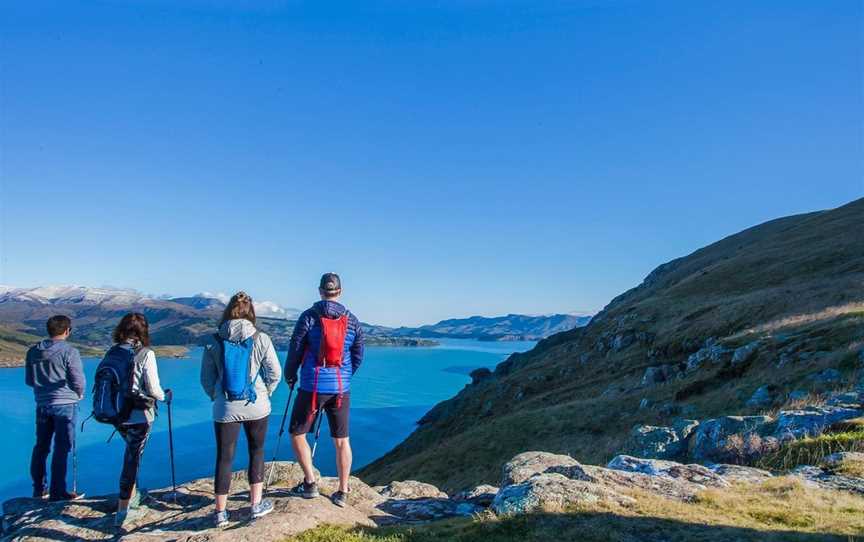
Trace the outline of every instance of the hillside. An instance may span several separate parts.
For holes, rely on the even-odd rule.
[[[397,328],[393,333],[399,336],[406,336],[436,338],[465,338],[496,341],[517,340],[539,340],[554,334],[586,325],[592,317],[583,315],[559,314],[535,316],[515,314],[509,314],[505,316],[493,317],[474,316],[467,318],[443,320],[435,324],[421,326],[417,328]]]
[[[455,397],[432,408],[409,438],[359,473],[370,484],[411,477],[454,490],[497,479],[497,465],[524,449],[538,449],[569,454],[582,462],[603,463],[625,446],[635,425],[670,426],[677,420],[772,411],[796,398],[846,386],[861,377],[864,354],[864,247],[860,235],[864,228],[864,198],[833,210],[781,218],[746,230],[658,267],[638,286],[616,298],[586,326],[543,339],[531,352],[511,356],[489,375],[479,375]]]

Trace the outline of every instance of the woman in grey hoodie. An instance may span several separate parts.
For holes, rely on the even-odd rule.
[[[273,510],[273,502],[262,498],[264,473],[264,444],[271,407],[270,398],[281,380],[281,365],[269,336],[255,328],[256,318],[252,299],[245,292],[239,292],[232,297],[224,311],[218,334],[214,338],[213,342],[205,347],[201,367],[201,385],[213,402],[213,413],[217,450],[215,480],[216,505],[213,523],[219,528],[228,524],[227,499],[230,488],[231,468],[241,426],[246,435],[250,462],[247,472],[250,489],[251,515],[253,519],[267,514]],[[253,398],[231,400],[223,387],[224,353],[228,343],[239,343],[249,338],[253,339],[247,380],[254,388]]]

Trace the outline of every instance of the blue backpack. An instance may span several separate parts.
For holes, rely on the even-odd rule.
[[[256,373],[254,377],[250,379],[252,351],[258,334],[257,332],[243,341],[231,341],[222,337],[218,334],[214,335],[221,351],[222,388],[227,400],[232,401],[244,400],[248,403],[255,403],[257,396],[255,385],[261,370]]]
[[[99,422],[117,426],[128,420],[132,409],[131,392],[132,365],[135,353],[128,349],[115,345],[107,351],[97,368],[94,380],[92,417]]]

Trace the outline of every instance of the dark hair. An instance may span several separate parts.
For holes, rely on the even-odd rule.
[[[50,337],[55,337],[63,335],[67,330],[71,330],[72,326],[71,320],[68,316],[62,315],[54,315],[47,320],[46,327],[47,332]]]
[[[124,316],[116,327],[113,333],[113,339],[115,343],[123,343],[130,339],[135,339],[144,346],[150,346],[149,329],[149,325],[145,316],[140,313],[129,313]]]
[[[239,319],[245,319],[254,324],[256,323],[256,316],[252,298],[241,290],[232,296],[224,310],[220,325],[228,320]]]

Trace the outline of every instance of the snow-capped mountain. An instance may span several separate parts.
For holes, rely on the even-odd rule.
[[[104,288],[94,288],[79,286],[44,286],[32,288],[18,288],[3,286],[0,289],[0,303],[11,300],[28,301],[43,304],[73,304],[77,303],[90,304],[100,304],[123,305],[138,303],[149,297],[135,290],[130,289]]]
[[[255,308],[256,315],[261,317],[281,319],[295,319],[302,312],[294,308],[284,307],[272,301],[254,301],[253,297],[253,304]],[[223,306],[227,304],[231,297],[224,293],[217,293],[203,292],[188,298],[182,298],[190,300],[186,304],[200,308],[204,306],[213,306],[216,302]],[[179,298],[174,298],[173,301],[178,301]]]

